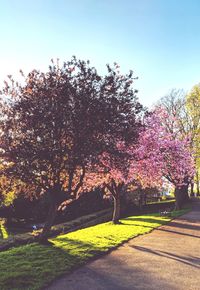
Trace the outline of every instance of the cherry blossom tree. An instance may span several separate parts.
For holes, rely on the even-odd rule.
[[[133,166],[138,173],[138,177],[144,185],[142,186],[151,185],[161,185],[163,178],[165,178],[174,185],[175,189],[176,207],[180,209],[187,196],[188,186],[194,174],[194,161],[192,155],[189,135],[181,139],[176,136],[175,137],[173,132],[169,132],[163,124],[165,120],[171,118],[166,111],[162,109],[158,109],[145,119],[145,130],[140,135],[137,151],[138,162],[133,162]],[[175,118],[173,121],[176,122]]]
[[[133,184],[142,189],[153,187],[161,188],[168,182],[172,184],[175,188],[176,208],[181,208],[187,193],[188,185],[194,174],[194,164],[190,147],[190,142],[189,137],[182,139],[175,137],[173,132],[169,132],[163,124],[166,118],[170,118],[165,110],[158,109],[144,118],[144,126],[139,128],[141,129],[137,142],[126,144],[123,142],[117,142],[115,155],[105,152],[99,157],[98,167],[97,164],[88,175],[86,173],[86,184],[92,188],[96,186],[106,188],[113,198],[114,202],[113,223],[118,223],[120,216],[120,196],[124,194],[128,185]],[[173,122],[177,122],[174,118]]]
[[[198,170],[199,158],[199,139],[200,123],[199,102],[200,98],[199,97],[199,91],[200,93],[199,85],[195,85],[192,89],[187,95],[184,90],[176,89],[172,89],[166,97],[162,97],[158,103],[158,106],[162,108],[167,111],[169,117],[163,122],[169,132],[170,131],[175,137],[177,136],[182,137],[190,135],[190,145],[193,153],[196,169],[193,180],[191,180],[191,192],[190,190],[191,195],[194,195],[194,185],[196,182],[197,191],[197,195],[199,191],[199,174]]]

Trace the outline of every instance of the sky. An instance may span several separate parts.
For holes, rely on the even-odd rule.
[[[0,0],[0,85],[9,73],[17,78],[19,74],[19,69],[28,72],[33,69],[47,71],[51,58],[59,58],[61,62],[68,60],[74,55],[81,59],[90,60],[92,65],[103,75],[106,71],[106,64],[118,63],[123,73],[133,70],[135,76],[139,78],[134,84],[135,89],[139,90],[138,96],[143,105],[150,106],[167,93],[173,88],[180,88],[188,91],[196,84],[200,82],[200,0],[73,0]]]

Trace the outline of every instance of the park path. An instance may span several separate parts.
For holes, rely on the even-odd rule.
[[[192,211],[171,222],[167,225],[161,227],[146,235],[140,236],[131,240],[110,253],[76,270],[71,274],[67,275],[51,284],[46,290],[129,290],[133,289],[148,290],[200,290],[200,201],[193,204]]]

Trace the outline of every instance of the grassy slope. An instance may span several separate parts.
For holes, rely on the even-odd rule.
[[[0,290],[31,289],[39,289],[44,286],[63,273],[67,273],[72,269],[83,264],[90,259],[119,245],[123,242],[138,235],[147,233],[159,226],[168,222],[172,218],[161,217],[158,215],[151,215],[136,216],[122,219],[120,225],[114,225],[110,223],[106,223],[80,230],[67,234],[62,235],[50,240],[52,245],[43,246],[36,243],[11,249],[0,253]],[[181,211],[173,213],[174,217],[184,213],[186,211]]]

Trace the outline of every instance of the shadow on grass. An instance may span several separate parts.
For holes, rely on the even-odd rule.
[[[46,245],[43,245],[35,243],[28,245],[15,248],[0,253],[0,274],[1,272],[0,281],[0,289],[24,289],[24,281],[26,281],[26,289],[39,289],[42,287],[46,286],[56,278],[58,278],[83,265],[88,262],[96,259],[104,254],[108,253],[132,238],[131,237],[124,239],[122,234],[122,240],[112,240],[112,235],[109,240],[109,235],[105,237],[105,241],[101,241],[101,237],[97,237],[88,241],[84,241],[76,239],[72,239],[68,236],[62,235],[49,240],[50,244]],[[115,226],[120,228],[124,226],[121,224]],[[17,281],[14,286],[13,281]]]
[[[143,225],[142,226],[143,227],[154,229],[158,230],[156,231],[161,231],[168,232],[174,234],[180,235],[187,236],[195,238],[200,238],[200,235],[195,235],[187,233],[186,233],[179,231],[178,230],[179,229],[181,230],[182,228],[195,230],[198,231],[199,231],[199,226],[197,226],[183,225],[178,223],[172,222],[170,222],[168,226],[171,226],[175,228],[175,230],[174,231],[166,228],[156,227],[154,227]],[[141,227],[141,226],[141,224],[134,224],[134,225],[127,223],[123,222],[122,224],[126,225],[127,226],[131,226]],[[164,225],[168,224],[167,220],[166,222],[162,223],[161,226]],[[156,222],[155,220],[154,223]],[[176,230],[177,228],[177,231]]]
[[[151,218],[138,218],[140,217],[132,218],[133,217],[122,220],[121,224],[124,225],[122,224],[128,225],[129,223],[124,222],[127,221],[142,222],[143,222],[155,224],[156,224],[160,223],[158,224],[163,225],[167,223],[168,221],[169,223],[169,219],[167,217],[166,219],[160,218],[159,220],[159,215],[157,219],[156,219],[152,217],[153,218],[149,217]],[[136,224],[132,224],[133,227]],[[142,225],[143,227],[143,224]]]
[[[100,255],[105,251],[92,243],[87,243],[70,239],[66,237],[64,238],[57,238],[50,240],[48,245],[43,245],[35,243],[28,245],[15,248],[0,253],[0,261],[1,259],[0,268],[0,289],[10,290],[11,289],[39,289],[50,284],[53,280],[60,277],[64,274],[68,273],[74,269],[83,265],[91,259]]]
[[[200,230],[200,227],[197,221],[194,225],[190,220],[184,219],[179,219],[184,222],[179,222],[172,220],[169,225],[173,227],[180,228],[182,228],[192,230]],[[168,219],[164,220],[152,219],[145,218],[141,218],[133,219],[135,218],[130,218],[127,220],[138,222],[143,222],[155,224],[158,223],[162,225],[164,225],[170,221]],[[130,224],[124,220],[123,220],[121,224],[134,226],[137,224]],[[143,226],[145,227],[146,226],[142,224],[142,226]],[[200,221],[199,222],[200,224]]]
[[[132,289],[134,280],[134,287],[139,289],[160,289],[164,288],[169,289],[175,289],[175,283],[170,284],[172,281],[163,275],[161,280],[159,275],[157,280],[155,271],[152,276],[151,268],[149,271],[144,271],[132,263],[130,263],[130,260],[123,259],[119,256],[115,255],[105,259],[101,263],[99,268],[97,263],[96,266],[87,266],[82,269],[75,272],[70,275],[63,278],[61,285],[65,285],[66,289],[69,287],[71,289],[81,289],[85,290],[92,285],[94,289]],[[196,269],[200,269],[200,264],[199,266],[200,259],[196,257],[190,257],[179,255],[174,254],[166,251],[161,251],[153,250],[149,248],[136,246],[130,246],[136,250],[149,253],[167,259],[171,259],[183,264],[190,266]],[[76,244],[77,245],[82,246],[82,242],[78,242],[73,240],[62,238],[61,240],[66,242],[67,241],[72,245]],[[45,289],[59,289],[59,282],[55,281],[53,282],[52,287]],[[151,284],[154,287],[150,287]],[[89,242],[87,245],[90,246]]]
[[[63,235],[49,240],[52,245],[47,245],[33,244],[12,249],[7,252],[0,253],[0,274],[1,272],[0,281],[0,289],[24,289],[24,281],[26,281],[26,289],[39,289],[50,284],[55,278],[58,279],[64,274],[66,274],[90,261],[98,258],[99,256],[107,253],[131,239],[134,237],[131,237],[121,242],[115,241],[112,243],[101,243],[100,240],[84,242],[77,239],[71,239],[67,235]],[[162,219],[152,217],[130,218],[122,220],[120,225],[115,226],[120,228],[124,225],[128,225],[133,227],[137,226],[151,229],[155,228],[152,223],[161,224],[166,224],[167,220],[160,220]],[[132,220],[137,223],[132,225],[127,222]],[[150,226],[143,224],[138,224],[144,222],[150,223]],[[13,281],[17,281],[17,284],[13,285]],[[175,232],[176,234],[180,234],[179,232]],[[7,288],[3,287],[6,285]]]
[[[100,248],[96,246],[94,246],[94,243],[83,242],[78,240],[71,239],[67,237],[63,237],[61,236],[50,240],[51,245],[56,249],[60,249],[64,251],[64,252],[75,249],[75,248],[80,249],[80,247],[83,251],[87,249],[87,250],[94,249],[92,250],[97,250]],[[75,254],[78,252],[74,252]]]
[[[62,281],[54,281],[50,287],[45,288],[46,290],[69,289],[78,289],[85,290],[92,289],[90,290],[99,289],[131,290],[134,289],[149,289],[153,290],[158,289],[175,289],[173,287],[174,283],[167,278],[163,276],[162,279],[156,279],[156,276],[152,275],[151,271],[144,271],[137,266],[131,258],[132,263],[127,263],[127,260],[122,259],[116,255],[115,255],[101,261],[100,267],[96,266],[87,266],[70,274],[70,276],[63,277]]]

